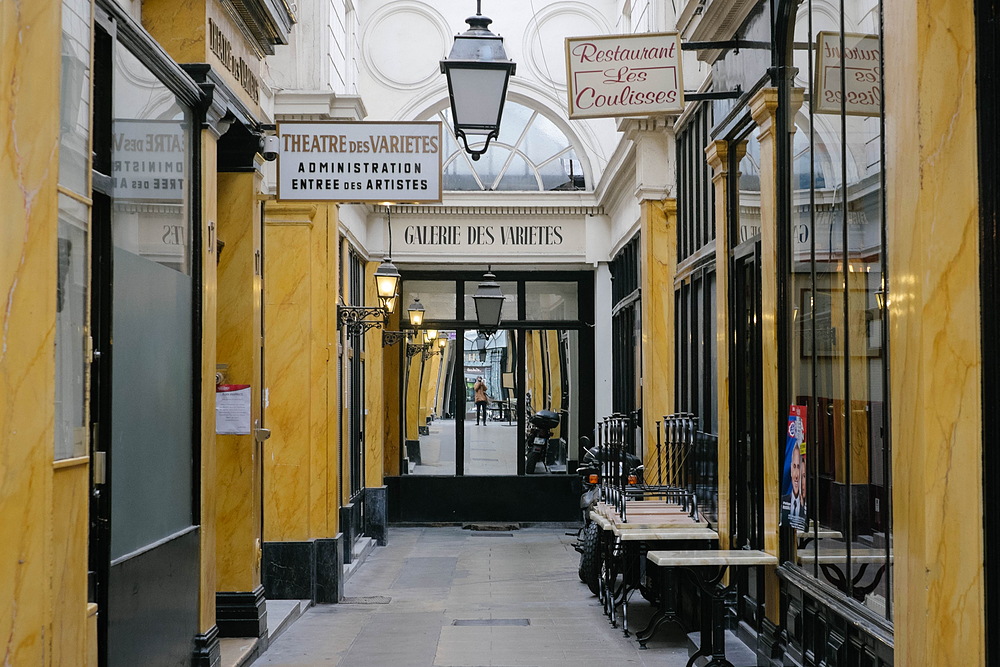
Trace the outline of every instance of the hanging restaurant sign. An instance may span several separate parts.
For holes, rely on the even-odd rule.
[[[842,110],[848,115],[877,116],[881,114],[881,64],[879,39],[877,35],[845,33],[842,46],[840,32],[821,32],[817,35],[815,89],[813,107],[815,113],[840,114]],[[847,99],[842,101],[841,89],[842,77]],[[842,47],[845,57],[841,57]],[[843,62],[843,74],[840,68]]]
[[[567,77],[569,100],[569,117],[573,119],[635,116],[669,113],[682,113],[684,106],[679,34],[675,33],[646,33],[635,35],[619,35],[566,38]]]
[[[442,128],[440,122],[287,122],[276,125],[279,142],[278,161],[278,199],[286,201],[380,202],[420,203],[440,202],[442,197]]]

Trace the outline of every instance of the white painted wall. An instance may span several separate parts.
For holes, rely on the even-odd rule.
[[[607,262],[602,262],[597,267],[595,275],[595,311],[596,315],[595,334],[595,356],[594,360],[595,380],[595,415],[599,418],[613,413],[612,394],[613,390],[612,379],[612,330],[610,314],[612,294],[611,276]]]

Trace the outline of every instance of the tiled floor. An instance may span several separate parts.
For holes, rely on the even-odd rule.
[[[344,594],[349,597],[390,596],[389,604],[345,604],[313,607],[283,634],[255,664],[295,667],[481,667],[493,665],[515,667],[604,667],[612,665],[683,666],[687,661],[685,638],[679,629],[669,628],[660,632],[645,652],[607,623],[597,600],[577,577],[578,554],[572,549],[573,538],[565,528],[539,527],[504,533],[477,533],[454,528],[390,528],[389,546],[377,549],[350,581]],[[455,620],[528,619],[528,625],[454,624]],[[633,606],[633,627],[641,627],[652,611],[640,598]]]

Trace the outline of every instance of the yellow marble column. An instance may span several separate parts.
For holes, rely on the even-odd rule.
[[[778,103],[778,89],[766,88],[758,92],[750,102],[751,113],[758,128],[757,136],[760,146],[760,190],[761,250],[760,265],[761,287],[761,384],[764,510],[764,550],[777,557],[779,549],[780,496],[779,451],[783,447],[784,424],[787,420],[787,406],[779,406],[778,402],[777,275],[788,268],[778,266],[777,247],[777,154],[776,139],[778,131],[775,120]],[[777,624],[779,617],[779,584],[773,568],[766,568],[765,593],[766,615]],[[798,111],[803,99],[803,91],[795,88],[791,102],[791,116]]]
[[[729,548],[730,524],[730,417],[729,348],[732,335],[728,286],[730,269],[729,256],[731,245],[729,237],[731,226],[728,214],[730,175],[729,167],[730,153],[730,143],[726,141],[714,141],[707,146],[705,151],[708,164],[712,168],[715,197],[716,269],[716,341],[718,440],[718,529],[721,550]],[[746,140],[732,145],[737,164],[746,153]]]
[[[215,480],[217,465],[215,400],[215,383],[217,340],[217,258],[216,244],[218,226],[217,183],[217,138],[213,130],[206,129],[201,132],[202,157],[201,162],[202,198],[202,327],[201,390],[202,394],[200,483],[201,487],[200,530],[200,586],[199,633],[206,633],[215,625],[216,555],[217,490]]]
[[[266,422],[272,436],[264,445],[265,541],[299,541],[336,535],[339,432],[335,295],[336,285],[336,214],[326,205],[267,202],[265,226],[265,356]]]
[[[980,299],[988,297],[979,293],[979,231],[974,3],[970,0],[940,1],[886,0],[884,25],[889,287],[894,562],[893,579],[895,664],[910,667],[985,664],[982,439],[982,410],[981,389]]]
[[[640,236],[641,294],[642,404],[643,460],[647,470],[656,470],[656,450],[655,446],[656,422],[674,411],[675,397],[675,357],[674,342],[675,320],[674,283],[677,261],[676,242],[677,206],[676,199],[665,199],[661,201],[645,200],[640,203]]]
[[[407,359],[407,365],[405,403],[405,436],[407,440],[419,440],[419,400],[421,381],[422,360],[419,352],[414,356]]]
[[[59,139],[60,1],[42,0],[30,3],[0,3],[0,74],[4,83],[4,102],[0,107],[4,141],[0,156],[0,201],[4,202],[0,232],[0,444],[4,455],[0,460],[0,534],[5,535],[0,550],[0,634],[4,639],[7,664],[50,665],[51,659],[52,603],[51,536],[54,417],[54,339],[56,312],[58,143]]]
[[[257,195],[260,190],[261,172],[223,173],[218,175],[218,237],[225,244],[218,262],[218,313],[217,362],[227,365],[226,380],[228,384],[248,384],[251,388],[251,424],[257,424],[261,416],[261,255],[262,223]],[[230,592],[254,591],[261,583],[259,553],[261,545],[261,448],[254,435],[217,435],[217,463],[215,477],[217,493],[217,590]]]
[[[382,329],[372,329],[365,336],[365,404],[366,408],[365,423],[366,450],[365,463],[365,486],[370,488],[383,486],[384,447],[386,408],[383,397],[383,362]],[[366,303],[372,305],[378,304],[378,296],[374,274],[381,262],[369,261],[366,265],[365,277]]]

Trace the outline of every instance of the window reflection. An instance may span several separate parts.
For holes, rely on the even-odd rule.
[[[806,472],[809,525],[798,537],[798,565],[890,620],[891,537],[889,457],[884,379],[886,371],[884,314],[879,301],[884,283],[884,213],[882,179],[883,147],[880,116],[879,2],[871,0],[843,7],[851,33],[839,33],[840,10],[820,0],[812,0],[799,7],[795,40],[813,45],[795,53],[796,85],[803,88],[805,101],[795,117],[792,180],[792,260],[790,268],[790,399],[807,408]],[[858,96],[859,84],[879,103]],[[840,94],[842,69],[847,83],[847,96]]]
[[[113,124],[112,177],[114,182],[113,231],[114,242],[117,247],[185,274],[190,274],[190,233],[187,210],[190,188],[189,177],[190,119],[173,94],[134,56],[122,47],[114,50],[115,119]]]

